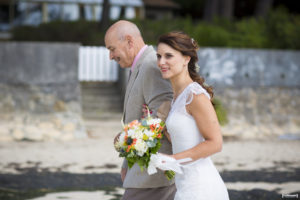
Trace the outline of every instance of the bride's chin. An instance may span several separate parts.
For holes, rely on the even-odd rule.
[[[162,72],[162,76],[164,79],[168,79],[169,77],[167,74],[163,73]]]

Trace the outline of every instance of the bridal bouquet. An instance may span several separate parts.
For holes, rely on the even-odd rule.
[[[146,168],[148,168],[150,160],[152,155],[156,155],[158,151],[161,146],[161,140],[163,136],[163,131],[165,124],[161,119],[157,118],[152,118],[148,111],[148,117],[143,118],[139,121],[135,120],[123,126],[123,130],[120,135],[118,141],[115,143],[115,147],[118,152],[120,157],[125,157],[128,162],[129,169],[136,163],[140,166],[142,172]],[[173,171],[166,170],[165,174],[169,180],[173,178],[175,174]]]

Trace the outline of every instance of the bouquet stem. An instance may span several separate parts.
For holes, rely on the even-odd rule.
[[[172,180],[175,176],[175,172],[171,170],[166,170],[164,173],[168,180]]]

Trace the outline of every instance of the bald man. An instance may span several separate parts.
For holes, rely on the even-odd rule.
[[[121,20],[112,25],[107,31],[105,37],[105,44],[110,52],[110,58],[118,62],[121,68],[130,68],[130,75],[126,90],[124,101],[123,118],[124,123],[128,123],[134,120],[141,118],[143,114],[142,110],[143,104],[147,104],[149,108],[153,111],[153,115],[161,118],[165,120],[168,114],[170,107],[170,103],[172,99],[172,90],[170,82],[162,78],[161,74],[157,65],[156,53],[153,47],[146,45],[137,26],[129,21]],[[123,164],[121,171],[121,176],[125,190],[122,200],[173,200],[175,195],[176,189],[173,181],[167,179],[162,171],[150,176],[147,174],[147,170],[141,172],[140,168],[136,163],[132,168],[128,168],[125,158]],[[170,154],[172,153],[170,142],[164,137],[162,140],[162,145],[159,152]]]

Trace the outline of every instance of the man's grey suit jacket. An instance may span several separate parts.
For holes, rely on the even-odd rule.
[[[158,115],[157,110],[168,110],[163,114],[160,113],[159,117],[166,119],[169,109],[162,108],[165,103],[172,101],[172,94],[173,94],[171,85],[169,81],[162,78],[161,73],[157,65],[157,59],[155,50],[152,46],[148,46],[137,62],[130,76],[127,86],[124,101],[124,107],[123,120],[125,124],[137,119],[141,119],[142,115],[142,105],[146,103],[151,111],[152,109],[154,117]],[[162,171],[158,170],[158,173],[150,176],[147,174],[147,170],[141,172],[140,168],[136,163],[132,168],[128,170],[123,185],[126,188],[152,188],[168,186],[174,183],[174,181],[168,181]],[[165,136],[162,140],[162,145],[159,151],[160,152],[168,154],[172,154],[172,149],[170,143]],[[126,160],[123,165],[126,167]]]

